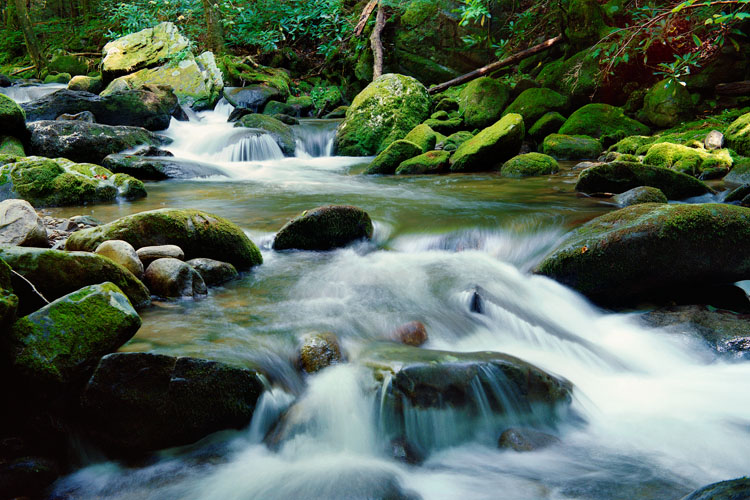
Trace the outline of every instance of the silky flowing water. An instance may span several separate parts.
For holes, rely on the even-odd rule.
[[[613,314],[593,306],[577,293],[529,271],[569,229],[613,208],[608,203],[576,196],[573,186],[577,172],[570,164],[555,176],[520,180],[504,179],[495,174],[400,177],[359,176],[368,159],[330,157],[335,121],[304,121],[296,127],[297,157],[281,158],[264,135],[225,123],[231,106],[225,103],[189,122],[176,122],[164,133],[175,141],[167,148],[179,157],[220,167],[227,175],[147,184],[148,198],[136,202],[49,210],[55,216],[90,214],[104,222],[132,213],[163,207],[190,207],[222,215],[237,223],[261,247],[264,263],[235,282],[210,290],[207,299],[161,302],[142,312],[143,328],[122,350],[197,356],[260,369],[267,374],[267,388],[247,429],[221,433],[189,447],[161,452],[144,464],[120,464],[106,461],[85,445],[79,458],[82,469],[57,482],[54,494],[63,499],[177,499],[396,498],[399,490],[427,499],[677,499],[698,485],[745,475],[749,471],[750,364],[718,358],[697,341],[639,325],[638,312]],[[539,451],[524,453],[497,449],[497,437],[510,422],[494,417],[483,401],[494,396],[478,388],[472,396],[483,411],[472,415],[450,410],[408,410],[405,435],[430,450],[423,465],[409,466],[392,459],[387,445],[388,424],[381,411],[382,386],[357,360],[357,353],[407,321],[422,320],[430,336],[425,348],[467,352],[488,350],[512,354],[571,381],[575,385],[571,414],[553,426],[562,443]],[[353,204],[366,210],[375,222],[375,239],[330,252],[275,252],[269,248],[274,232],[301,211],[325,204]],[[341,340],[350,361],[302,379],[293,364],[298,339],[307,332],[333,331]],[[281,414],[293,404],[305,417],[305,426],[270,449],[262,440]],[[470,311],[471,290],[480,285],[498,300],[481,315]]]

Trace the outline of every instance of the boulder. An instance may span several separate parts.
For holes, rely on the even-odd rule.
[[[273,242],[273,249],[278,251],[290,249],[309,250],[319,250],[323,251],[345,246],[357,240],[364,239],[371,239],[373,234],[373,224],[368,214],[361,209],[351,206],[331,205],[317,208],[303,212],[283,226],[276,235]]]
[[[11,199],[0,202],[0,244],[36,247],[48,247],[47,231],[42,220],[38,215],[31,204],[24,200],[14,199]]]
[[[534,124],[541,118],[548,113],[555,113],[564,112],[568,109],[569,105],[568,99],[553,90],[546,88],[530,88],[521,93],[504,111],[503,115],[514,113],[520,114],[524,119],[524,123],[527,130],[531,129]]]
[[[79,382],[95,367],[101,356],[114,351],[134,336],[141,325],[141,320],[128,299],[117,286],[108,281],[100,284],[88,286],[57,299],[41,309],[16,321],[8,335],[3,341],[7,347],[13,370],[35,385],[39,384],[50,390],[58,386]]]
[[[724,148],[725,142],[724,136],[721,131],[715,130],[711,130],[706,136],[703,142],[704,148],[710,151],[714,150],[718,150]]]
[[[553,174],[559,171],[559,167],[558,163],[553,157],[539,153],[528,153],[516,156],[505,162],[500,169],[500,174],[504,177],[519,178],[523,177],[547,175]]]
[[[564,33],[566,41],[574,47],[578,49],[588,47],[597,42],[603,37],[606,32],[607,27],[604,20],[605,18],[602,8],[599,2],[595,0],[565,0],[560,4],[562,17],[561,21],[563,26],[565,26]]]
[[[451,153],[448,151],[437,151],[428,151],[428,152],[402,162],[395,171],[396,175],[417,175],[447,173],[449,170]]]
[[[12,274],[10,266],[0,258],[0,325],[3,329],[8,328],[15,321],[18,304],[18,297],[13,293],[12,278]]]
[[[67,240],[66,249],[92,251],[105,240],[117,239],[126,241],[138,249],[149,246],[168,245],[177,245],[183,250],[187,259],[207,256],[233,264],[240,271],[262,263],[260,251],[238,226],[221,217],[197,210],[189,209],[170,209],[166,208],[130,215],[101,226],[76,232]]]
[[[25,148],[21,140],[15,137],[9,136],[0,136],[0,155],[6,155],[17,156],[21,157],[26,156]]]
[[[134,307],[141,308],[150,304],[150,297],[147,289],[130,271],[107,258],[89,252],[66,252],[58,250],[8,246],[0,246],[0,257],[16,272],[32,283],[47,300],[54,300],[87,286],[106,282],[112,282],[125,293]],[[26,298],[17,290],[22,303]]]
[[[34,154],[54,158],[62,157],[77,162],[86,162],[100,164],[106,156],[140,145],[160,145],[165,143],[165,139],[139,127],[113,126],[77,121],[40,121],[28,124],[32,135],[31,140],[31,149]]]
[[[340,363],[343,359],[341,346],[335,334],[328,332],[305,335],[302,339],[297,358],[297,364],[301,370],[307,373],[314,373],[334,364]]]
[[[442,148],[437,148],[445,151],[454,152],[465,142],[475,136],[472,133],[467,131],[460,131],[449,135],[443,142],[441,140]]]
[[[133,246],[125,241],[119,240],[109,240],[100,244],[96,249],[94,253],[108,258],[127,269],[137,278],[141,279],[144,273],[144,267]]]
[[[207,295],[206,285],[199,273],[189,265],[181,260],[170,258],[161,258],[153,261],[147,268],[144,275],[146,284],[153,295],[165,298],[193,298]]]
[[[702,146],[690,147],[683,145],[664,142],[652,145],[643,159],[644,164],[669,168],[698,177],[707,171],[720,170],[726,174],[732,166],[732,158],[727,150],[706,151]]]
[[[285,104],[292,109],[291,116],[302,117],[311,116],[316,107],[312,96],[302,95],[300,96],[292,96],[288,97]],[[340,90],[336,87],[328,87],[325,91],[322,89],[317,89],[321,91],[318,97],[321,107],[330,110],[335,108],[341,103],[342,99]]]
[[[96,122],[104,125],[141,127],[154,131],[168,128],[172,117],[181,112],[177,98],[170,87],[154,85],[133,90],[126,89],[103,96],[84,91],[62,89],[35,100],[21,104],[29,122],[57,119],[61,114],[77,114],[88,110],[96,117]]]
[[[540,143],[549,135],[557,133],[566,120],[564,116],[557,112],[548,112],[535,121],[529,130],[528,135],[530,138],[538,143]]]
[[[725,131],[726,146],[743,156],[750,156],[750,113],[746,113],[738,118],[729,125]]]
[[[156,66],[175,58],[187,51],[190,45],[189,41],[181,35],[175,25],[167,21],[152,28],[146,29],[117,39],[106,44],[103,50],[102,70],[104,74],[111,78],[137,71],[141,69]]]
[[[11,136],[19,138],[23,138],[27,137],[26,126],[26,116],[24,110],[12,99],[0,93],[0,136]]]
[[[542,144],[542,152],[558,160],[572,160],[595,159],[601,154],[603,149],[600,141],[591,137],[583,135],[574,135],[553,134],[546,136]]]
[[[641,204],[612,212],[596,218],[568,235],[556,249],[540,263],[535,271],[579,291],[597,303],[621,305],[635,301],[646,300],[670,290],[740,281],[750,278],[750,258],[737,250],[750,242],[750,209],[724,204]]]
[[[395,341],[407,345],[417,347],[428,341],[428,335],[425,325],[419,321],[413,321],[402,325],[389,334],[389,337]]]
[[[635,135],[648,135],[650,131],[648,127],[637,121],[626,116],[621,108],[616,107],[606,104],[596,103],[584,106],[573,113],[560,128],[559,133],[566,135],[584,135],[600,139],[607,145],[615,143],[625,137]]]
[[[88,63],[84,57],[66,54],[57,54],[51,58],[46,68],[51,72],[56,73],[67,73],[74,76],[81,75],[86,75],[88,72]]]
[[[208,360],[143,353],[115,353],[102,358],[82,394],[82,416],[94,440],[112,449],[123,451],[141,452],[188,444],[216,431],[227,429],[240,429],[249,423],[263,387],[256,372]]]
[[[451,160],[451,171],[458,172],[488,171],[495,169],[505,161],[518,153],[525,135],[525,131],[522,116],[517,114],[508,114],[493,125],[483,130],[476,135],[459,146]]]
[[[510,87],[505,83],[489,77],[482,77],[471,81],[459,94],[459,112],[463,117],[463,121],[468,129],[482,129],[490,126],[500,119],[510,96]]]
[[[184,252],[179,246],[173,245],[161,245],[157,246],[148,246],[140,248],[136,251],[137,255],[146,268],[149,264],[154,261],[161,258],[171,258],[180,260],[184,260]]]
[[[207,258],[197,258],[187,261],[187,264],[198,272],[207,286],[218,286],[235,279],[239,278],[239,274],[235,267],[231,264]]]
[[[103,81],[101,77],[79,76],[74,76],[68,83],[67,89],[73,91],[80,91],[97,94],[103,90]]]
[[[713,191],[707,185],[691,176],[673,170],[632,162],[617,161],[610,163],[601,164],[585,169],[580,174],[575,189],[578,191],[590,194],[601,193],[621,193],[642,186],[648,186],[660,189],[668,199],[678,200],[702,195]]]
[[[286,156],[293,156],[296,148],[296,141],[292,127],[271,116],[259,114],[248,114],[243,116],[235,123],[235,127],[242,127],[261,130],[266,132],[272,136]]]
[[[639,186],[614,196],[613,200],[619,207],[625,207],[645,203],[668,203],[668,198],[660,189],[649,186]]]
[[[366,156],[378,154],[394,141],[402,139],[413,129],[429,117],[430,107],[430,99],[424,86],[413,78],[395,74],[387,74],[380,77],[369,85],[356,97],[347,111],[346,118],[338,128],[335,141],[335,149],[338,155],[351,156]]]
[[[425,120],[424,124],[428,126],[438,133],[448,135],[461,131],[465,126],[462,118],[458,116],[446,118],[432,118]]]
[[[385,150],[378,154],[363,173],[367,175],[374,175],[378,174],[385,175],[392,175],[402,162],[415,157],[422,153],[422,148],[417,144],[405,139],[392,142]]]
[[[67,85],[72,78],[72,76],[68,73],[59,73],[55,74],[50,74],[45,77],[43,81],[44,84],[60,84]]]
[[[65,121],[81,121],[91,123],[96,123],[96,119],[93,113],[89,111],[84,111],[74,114],[69,114],[65,113],[57,117],[56,120]]]
[[[223,94],[227,101],[238,109],[248,110],[252,113],[257,113],[261,111],[269,101],[274,100],[283,99],[283,95],[281,91],[273,86],[260,84],[258,85],[250,85],[246,87],[231,87],[225,88]],[[230,121],[235,121],[230,117]]]
[[[263,114],[268,115],[274,116],[278,114],[292,116],[297,116],[297,112],[295,108],[290,105],[283,103],[277,101],[271,100],[263,107]]]
[[[438,136],[427,124],[421,124],[410,131],[404,138],[405,142],[406,140],[418,145],[421,149],[421,153],[425,153],[434,149],[436,145]]]
[[[118,191],[118,196],[126,200],[132,200],[146,197],[147,195],[143,182],[129,175],[120,173],[115,173],[110,179],[117,189]]]
[[[741,500],[750,498],[750,478],[743,477],[741,478],[724,481],[711,484],[698,489],[682,498],[682,500]]]
[[[157,157],[128,154],[115,153],[107,156],[102,160],[101,165],[113,172],[125,174],[141,180],[191,179],[215,176],[226,176],[225,172],[219,168],[210,164],[161,156]]]
[[[687,88],[672,78],[668,78],[657,83],[648,91],[644,98],[643,114],[655,127],[666,128],[677,126],[680,122],[691,118],[693,105],[690,93]]]
[[[523,452],[534,451],[561,443],[558,437],[533,429],[523,428],[514,428],[505,429],[498,439],[498,448],[508,448],[518,452]]]

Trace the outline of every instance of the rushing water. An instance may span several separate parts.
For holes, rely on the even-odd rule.
[[[79,499],[183,499],[392,498],[399,489],[426,499],[677,499],[699,485],[748,474],[750,365],[718,359],[701,344],[639,325],[636,314],[612,314],[597,308],[569,289],[529,271],[568,229],[611,209],[609,204],[575,195],[572,188],[577,172],[568,166],[557,176],[520,180],[503,179],[494,174],[407,177],[403,178],[360,176],[367,159],[330,157],[334,122],[304,122],[296,128],[297,157],[281,159],[263,134],[236,129],[225,122],[232,106],[225,104],[188,122],[174,122],[166,134],[175,140],[169,148],[176,156],[217,165],[226,175],[205,179],[148,183],[149,197],[138,202],[51,210],[54,215],[91,214],[105,222],[127,214],[160,207],[193,207],[223,215],[240,225],[263,250],[264,264],[199,301],[162,302],[143,312],[143,328],[123,350],[199,356],[263,369],[270,381],[248,429],[213,436],[193,446],[162,452],[147,465],[131,466],[93,460],[56,484],[56,495]],[[520,453],[496,448],[497,436],[507,426],[535,423],[502,421],[491,413],[490,399],[507,397],[497,373],[484,374],[497,385],[472,393],[478,412],[407,409],[402,434],[430,452],[422,466],[408,466],[392,459],[388,450],[389,422],[383,410],[383,387],[357,361],[359,352],[372,342],[385,340],[396,326],[415,319],[424,322],[430,335],[426,348],[466,352],[486,350],[512,354],[571,381],[575,386],[571,416],[555,426],[561,444],[536,452]],[[367,209],[377,225],[373,241],[326,253],[271,251],[272,234],[300,211],[328,203],[348,203]],[[312,331],[332,331],[338,335],[351,361],[301,379],[291,362],[300,336]],[[289,407],[300,422],[272,449],[262,442],[279,417]],[[472,290],[480,287],[493,297],[480,315],[470,310]]]

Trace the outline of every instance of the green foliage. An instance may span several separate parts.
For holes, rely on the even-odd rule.
[[[137,0],[126,2],[118,2],[114,0],[104,0],[100,6],[100,13],[108,17],[110,26],[106,34],[107,38],[114,39],[152,27],[161,22],[167,21],[175,23],[189,38],[195,40],[201,33],[203,29],[203,13],[201,1],[195,0]]]

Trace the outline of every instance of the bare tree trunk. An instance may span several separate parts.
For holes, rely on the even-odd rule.
[[[374,58],[373,71],[373,81],[382,75],[383,69],[383,47],[381,37],[381,35],[385,25],[385,10],[382,4],[378,4],[378,8],[375,27],[374,28],[370,38]]]
[[[14,0],[17,16],[25,41],[29,55],[36,68],[36,73],[39,77],[43,69],[46,68],[46,61],[43,57],[39,42],[33,30],[31,22],[29,18],[26,4],[26,0]]]
[[[207,33],[207,40],[209,48],[216,54],[224,53],[224,36],[220,13],[218,9],[218,5],[212,0],[202,0],[204,11]]]

